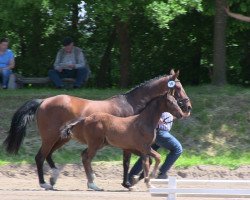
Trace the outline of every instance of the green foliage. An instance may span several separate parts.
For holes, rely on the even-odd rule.
[[[16,71],[27,76],[47,76],[47,71],[52,67],[56,53],[61,46],[61,39],[70,34],[75,40],[76,45],[83,48],[92,71],[92,78],[89,85],[95,87],[97,80],[97,75],[100,70],[100,64],[109,40],[110,33],[115,29],[117,21],[124,21],[128,24],[131,43],[131,56],[130,81],[131,85],[141,82],[154,76],[168,72],[171,67],[181,70],[181,76],[184,83],[194,85],[210,82],[212,59],[214,1],[190,0],[158,0],[136,1],[127,0],[119,1],[89,1],[73,0],[69,1],[65,0],[58,1],[52,0],[11,0],[0,2],[0,37],[7,36],[11,42],[11,47],[16,55]],[[249,55],[250,49],[248,41],[250,28],[250,23],[243,23],[228,17],[227,40],[227,76],[229,83],[250,85],[250,62]],[[118,87],[120,80],[119,48],[117,37],[113,37],[114,43],[112,47],[109,66],[110,70],[107,79],[108,84],[104,85]],[[230,9],[234,12],[250,15],[250,2],[241,0],[229,0]],[[81,12],[86,12],[85,16]]]
[[[193,8],[197,9],[198,11],[202,11],[201,0],[186,0],[182,1],[178,0],[172,0],[168,1],[154,1],[146,7],[146,12],[149,17],[154,21],[158,23],[160,28],[169,28],[169,22],[175,19],[179,15],[187,13],[187,10]]]

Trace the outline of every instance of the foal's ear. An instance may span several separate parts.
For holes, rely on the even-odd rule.
[[[179,69],[177,72],[172,75],[172,80],[176,80],[178,78],[179,74]]]
[[[174,69],[171,69],[170,71],[170,75],[174,75],[175,73]]]
[[[175,73],[176,79],[177,79],[179,75],[179,70]]]

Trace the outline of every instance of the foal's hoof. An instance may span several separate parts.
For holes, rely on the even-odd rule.
[[[104,190],[96,186],[95,183],[87,183],[88,190],[95,191],[104,191]]]
[[[147,188],[149,189],[156,188],[156,187],[149,182],[150,183],[146,183]]]
[[[45,189],[46,190],[53,190],[53,186],[47,183],[40,183],[40,187]]]
[[[124,183],[121,184],[121,185],[126,188],[129,189],[133,186],[128,182]]]
[[[133,192],[138,191],[138,188],[136,186],[132,186],[128,188],[129,190],[129,191]]]

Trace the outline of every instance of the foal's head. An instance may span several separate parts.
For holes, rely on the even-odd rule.
[[[172,69],[170,72],[171,77],[169,82],[167,84],[168,87],[171,92],[171,93],[175,98],[176,99],[178,104],[182,110],[184,113],[185,111],[185,115],[188,116],[190,115],[192,107],[191,102],[184,89],[181,83],[178,79],[179,73],[179,71],[176,72]]]
[[[185,115],[182,111],[182,110],[179,106],[176,100],[171,94],[167,93],[164,95],[166,106],[166,111],[167,111],[177,118],[181,118]]]

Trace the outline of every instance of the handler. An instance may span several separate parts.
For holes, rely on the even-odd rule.
[[[181,154],[183,150],[182,151],[182,146],[180,142],[170,133],[172,126],[174,118],[170,113],[166,112],[162,113],[162,114],[156,130],[156,137],[155,144],[152,145],[152,149],[156,151],[161,147],[166,149],[170,151],[168,155],[167,154],[165,160],[159,170],[159,175],[158,173],[157,179],[164,179],[168,178],[167,173]],[[142,158],[139,158],[135,164],[132,168],[129,174],[129,180],[131,184],[131,185],[135,185],[138,181],[144,178],[144,174],[142,171]],[[138,176],[139,172],[141,174]]]

